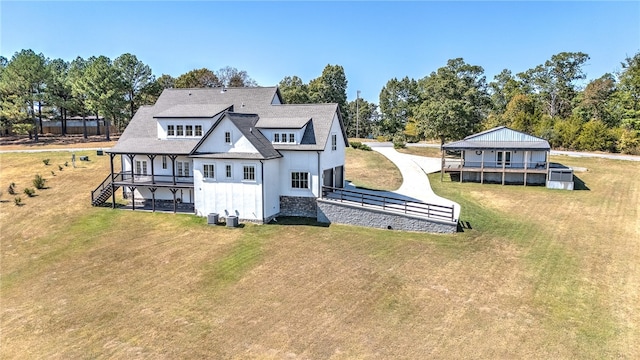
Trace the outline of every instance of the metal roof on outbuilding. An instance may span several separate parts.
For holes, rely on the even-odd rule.
[[[504,126],[500,126],[486,131],[468,136],[462,140],[453,142],[443,145],[443,149],[452,150],[461,150],[476,149],[480,150],[487,149],[502,149],[525,150],[550,150],[550,144],[544,139],[540,138],[518,131],[509,128]]]

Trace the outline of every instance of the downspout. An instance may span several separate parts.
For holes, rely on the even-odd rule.
[[[265,190],[264,179],[264,164],[263,160],[260,160],[261,166],[261,184],[262,204],[262,219],[263,225],[265,222],[265,193],[264,188]]]

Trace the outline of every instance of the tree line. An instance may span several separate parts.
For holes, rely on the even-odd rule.
[[[32,50],[23,50],[14,54],[10,59],[0,56],[0,128],[9,129],[18,134],[27,134],[38,142],[38,134],[43,134],[43,119],[52,119],[61,120],[62,134],[66,134],[67,117],[79,116],[84,119],[84,137],[87,138],[86,117],[92,115],[105,118],[105,137],[109,139],[109,130],[111,122],[119,132],[124,129],[140,106],[154,104],[163,90],[169,88],[220,87],[257,86],[256,82],[248,76],[247,72],[228,66],[222,68],[215,72],[205,68],[192,70],[175,78],[165,73],[156,79],[151,69],[134,55],[126,53],[112,60],[105,56],[93,56],[86,59],[79,57],[71,61],[60,59],[50,59]]]
[[[619,152],[640,154],[640,53],[625,59],[621,64],[621,70],[615,74],[605,74],[580,88],[579,82],[587,77],[582,67],[590,59],[587,54],[580,52],[563,52],[553,56],[542,64],[515,75],[507,68],[493,78],[488,84],[482,67],[468,64],[461,58],[449,60],[446,65],[419,80],[408,78],[389,80],[380,93],[380,116],[377,122],[378,135],[408,141],[435,139],[443,141],[457,140],[476,132],[502,125],[547,139],[552,147],[578,150]]]
[[[408,77],[390,79],[381,90],[378,105],[359,98],[347,102],[347,79],[343,66],[327,64],[319,77],[305,83],[298,75],[286,76],[278,84],[285,103],[338,103],[349,137],[376,137],[401,142],[437,139],[443,142],[457,140],[476,132],[502,125],[547,139],[554,148],[640,153],[640,53],[624,59],[618,72],[605,74],[581,87],[586,75],[583,68],[589,59],[587,54],[580,52],[561,52],[543,63],[516,75],[506,68],[488,83],[481,66],[466,63],[462,58],[452,59],[431,74],[417,80]],[[30,50],[21,50],[9,60],[0,56],[0,121],[4,127],[10,126],[17,132],[36,136],[42,129],[42,116],[62,120],[63,128],[67,116],[101,115],[122,131],[141,105],[153,104],[164,88],[225,87],[258,86],[247,73],[228,66],[215,72],[205,68],[192,70],[175,78],[165,74],[156,78],[149,67],[130,54],[124,54],[113,60],[103,56],[75,59],[69,62],[59,59],[49,59]]]

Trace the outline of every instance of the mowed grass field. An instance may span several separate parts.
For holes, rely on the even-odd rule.
[[[187,215],[138,212],[90,207],[90,191],[108,175],[109,160],[89,151],[91,162],[78,162],[79,168],[56,168],[71,156],[66,151],[42,154],[0,154],[0,186],[4,193],[0,207],[1,244],[0,323],[0,350],[2,359],[81,358],[172,359],[180,358],[299,359],[438,358],[551,358],[555,359],[636,358],[640,357],[640,180],[640,164],[613,160],[558,158],[552,160],[589,169],[577,174],[590,190],[557,192],[543,188],[442,182],[438,173],[430,178],[435,191],[462,204],[462,219],[473,227],[455,235],[435,235],[379,230],[337,225],[321,226],[311,221],[283,219],[276,225],[249,225],[235,229],[208,226],[205,219]],[[33,199],[22,195],[24,206],[15,206],[5,188],[13,181],[20,192],[38,172],[48,179],[48,189],[38,191]],[[348,152],[349,163],[367,161],[376,177],[396,177],[377,165],[394,168],[371,152]],[[44,166],[42,158],[50,158],[52,165]]]

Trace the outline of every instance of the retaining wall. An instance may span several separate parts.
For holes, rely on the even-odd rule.
[[[328,200],[317,199],[317,221],[325,223],[333,223],[355,225],[375,228],[436,233],[455,233],[457,230],[457,223],[441,220],[423,218],[409,215],[393,213],[388,211],[371,208],[363,207],[356,205]]]

